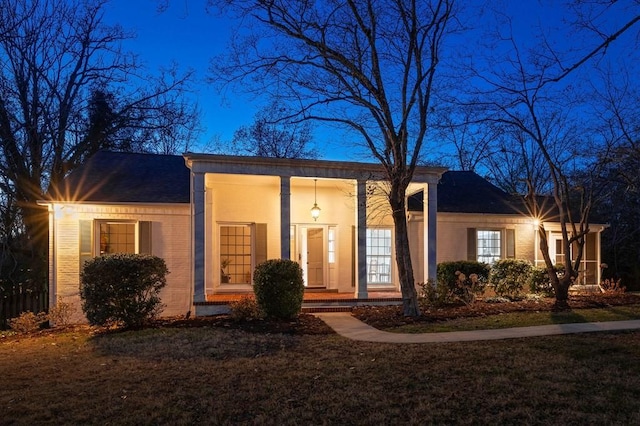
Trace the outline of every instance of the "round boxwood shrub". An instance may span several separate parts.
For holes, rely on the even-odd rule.
[[[531,263],[525,260],[515,259],[503,259],[493,263],[489,276],[489,284],[493,286],[497,295],[514,299],[521,297],[525,286],[529,281],[532,267]]]
[[[303,297],[304,289],[302,270],[296,262],[285,259],[272,259],[264,262],[256,266],[254,274],[254,281],[253,288],[258,304],[264,313],[269,317],[283,319],[295,318],[301,309]]]
[[[109,254],[92,259],[86,263],[81,276],[82,285],[81,290],[82,308],[90,324],[102,326],[109,326],[114,325],[135,328],[141,327],[157,316],[162,310],[159,294],[160,290],[166,285],[166,276],[169,272],[163,259],[151,255],[131,254]]]

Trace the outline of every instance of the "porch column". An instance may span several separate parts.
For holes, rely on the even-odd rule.
[[[205,289],[205,184],[204,173],[197,173],[191,172],[191,188],[192,232],[193,250],[192,254],[193,264],[193,302],[206,302]]]
[[[368,298],[367,281],[366,248],[366,206],[367,202],[366,195],[366,180],[359,180],[357,182],[357,202],[356,206],[357,214],[357,269],[356,298],[360,299],[364,299]]]
[[[281,187],[280,194],[280,215],[281,223],[280,227],[281,243],[281,259],[291,259],[290,246],[290,227],[291,223],[290,218],[290,199],[291,195],[290,190],[290,176],[280,176],[280,183]]]
[[[425,219],[423,228],[424,254],[424,276],[425,280],[429,279],[436,283],[437,271],[437,187],[437,183],[430,182],[425,185],[423,201],[423,215]]]

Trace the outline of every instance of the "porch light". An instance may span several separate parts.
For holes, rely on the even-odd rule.
[[[312,208],[311,209],[311,215],[315,222],[316,221],[320,215],[320,213],[321,209],[318,207],[317,202],[317,179],[314,179],[314,204]]]

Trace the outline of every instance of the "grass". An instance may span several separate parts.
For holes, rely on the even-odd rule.
[[[0,339],[0,404],[2,425],[61,424],[342,424],[640,424],[640,332],[596,333],[487,342],[411,345],[378,344],[349,341],[336,335],[314,336],[295,336],[275,334],[254,334],[217,327],[151,329],[94,336],[82,329],[23,338]]]
[[[625,306],[616,306],[607,308],[589,309],[577,309],[565,312],[515,312],[477,317],[460,318],[430,323],[416,323],[395,327],[385,328],[386,331],[401,333],[426,333],[494,329],[543,325],[569,323],[616,321],[640,319],[640,305],[629,305]]]

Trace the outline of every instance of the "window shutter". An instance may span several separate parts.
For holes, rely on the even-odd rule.
[[[261,223],[257,223],[255,226],[255,264],[257,265],[267,260],[267,224]]]
[[[93,244],[92,239],[92,220],[79,220],[79,270],[81,274],[83,270],[85,262],[93,258],[93,252],[92,248]]]
[[[138,249],[139,254],[152,254],[152,221],[141,221],[138,223],[139,251]]]
[[[472,261],[477,261],[477,235],[476,228],[467,228],[467,260]]]
[[[506,229],[506,258],[511,259],[515,258],[516,256],[515,243],[515,229]]]

